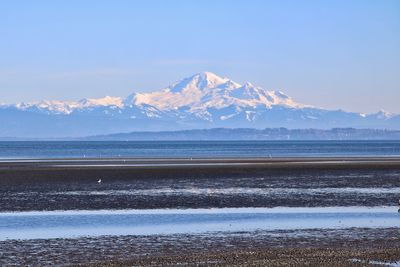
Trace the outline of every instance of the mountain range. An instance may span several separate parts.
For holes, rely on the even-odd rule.
[[[77,137],[137,131],[172,131],[194,129],[227,128],[259,128],[257,129],[284,127],[291,129],[326,129],[343,127],[385,129],[400,129],[400,116],[382,111],[372,114],[366,114],[336,110],[329,110],[299,103],[281,91],[267,90],[248,82],[240,84],[228,78],[222,77],[210,72],[202,72],[181,80],[161,90],[147,93],[134,93],[125,98],[108,96],[97,99],[83,99],[79,101],[44,101],[29,103],[20,103],[9,105],[0,105],[0,136],[5,137],[37,138],[50,137]]]

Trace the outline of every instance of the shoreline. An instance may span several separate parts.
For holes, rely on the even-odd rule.
[[[209,170],[222,168],[235,169],[265,169],[269,169],[273,170],[278,169],[304,169],[308,168],[312,169],[325,168],[333,169],[360,168],[400,168],[400,157],[317,157],[313,158],[305,157],[285,157],[281,158],[128,158],[122,159],[118,158],[96,159],[79,158],[63,159],[30,159],[0,160],[0,174],[4,175],[8,172],[23,170],[50,170],[94,170],[98,169],[105,170],[111,169],[130,170],[145,170],[150,171],[155,169],[176,170],[191,169],[195,170],[198,169]]]

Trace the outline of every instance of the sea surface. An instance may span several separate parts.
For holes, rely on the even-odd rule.
[[[21,159],[44,158],[97,158],[120,157],[142,157],[163,158],[174,157],[178,158],[199,157],[205,158],[226,157],[320,157],[347,156],[380,156],[385,157],[396,156],[400,156],[400,140],[396,141],[90,141],[20,141],[0,142],[0,159]]]

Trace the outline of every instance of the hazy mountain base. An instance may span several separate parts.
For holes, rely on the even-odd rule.
[[[400,140],[400,131],[383,130],[375,129],[334,128],[329,130],[313,129],[298,129],[276,128],[259,129],[243,128],[234,129],[224,128],[216,128],[212,129],[187,130],[177,131],[147,132],[137,132],[92,136],[85,138],[85,140],[108,141],[123,141],[130,140],[134,141],[145,140]]]

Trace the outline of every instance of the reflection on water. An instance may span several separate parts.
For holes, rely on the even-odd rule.
[[[232,232],[243,231],[266,230],[347,228],[357,227],[362,228],[387,228],[400,226],[400,215],[397,211],[397,207],[337,207],[315,208],[283,208],[233,208],[229,209],[147,210],[62,211],[46,212],[0,213],[0,240],[13,239],[58,238],[90,236],[115,235],[145,235],[216,232],[225,231]]]

